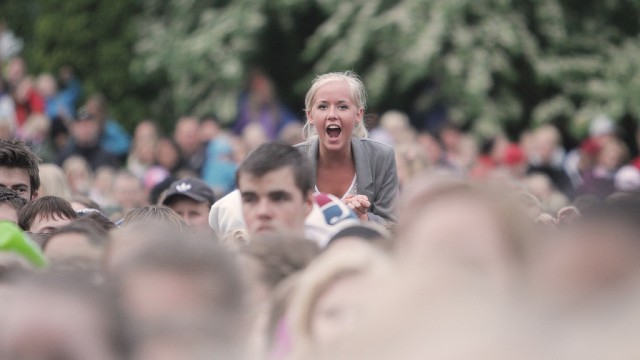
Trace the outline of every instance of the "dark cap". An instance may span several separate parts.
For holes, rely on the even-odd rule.
[[[204,181],[194,178],[187,178],[179,180],[173,182],[166,191],[161,203],[163,206],[172,198],[179,195],[188,197],[198,202],[208,202],[212,205],[216,200],[215,196],[212,190]]]

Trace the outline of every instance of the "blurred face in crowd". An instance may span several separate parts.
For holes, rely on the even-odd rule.
[[[442,159],[443,153],[441,146],[438,142],[436,138],[431,135],[427,133],[421,133],[418,137],[418,141],[422,148],[429,163],[432,164],[436,164]]]
[[[14,98],[17,104],[25,104],[28,100],[29,95],[33,90],[33,80],[30,78],[23,78],[19,83],[14,93]]]
[[[155,159],[159,165],[168,170],[172,170],[177,165],[180,160],[180,156],[177,149],[175,148],[173,143],[168,139],[165,138],[158,141],[155,147]]]
[[[538,129],[533,136],[533,148],[542,164],[549,164],[553,161],[553,157],[556,150],[560,141],[559,135],[558,131],[554,128],[550,126],[546,126]]]
[[[73,220],[71,219],[57,215],[44,215],[40,214],[35,218],[28,231],[39,234],[43,233],[47,234],[53,232],[59,228],[69,224]]]
[[[158,135],[155,126],[149,121],[144,121],[137,125],[134,133],[133,146],[133,150],[139,161],[145,164],[151,164],[154,159],[154,149],[158,140]]]
[[[461,134],[457,129],[453,128],[444,128],[440,134],[444,148],[450,151],[458,148],[461,140]]]
[[[100,124],[96,118],[87,119],[79,120],[74,121],[71,126],[71,130],[73,137],[78,145],[83,146],[91,146],[97,144],[99,138],[100,130]]]
[[[88,193],[90,189],[92,181],[92,174],[88,164],[84,159],[78,156],[72,156],[64,162],[63,167],[67,183],[73,193],[81,194]]]
[[[34,200],[37,196],[37,191],[33,192],[31,188],[29,175],[26,169],[0,166],[0,187],[6,187],[16,192],[20,196],[29,201]]]
[[[247,173],[240,173],[238,185],[242,197],[243,213],[250,235],[255,235],[286,232],[296,234],[304,234],[304,224],[306,217],[312,209],[312,200],[311,193],[303,195],[294,180],[294,174],[291,166],[286,166],[267,173],[260,178]]]
[[[615,140],[612,140],[605,143],[602,148],[598,156],[598,165],[610,171],[614,171],[623,163],[625,156],[626,152],[622,144]]]
[[[99,123],[104,122],[106,117],[105,109],[101,103],[98,100],[94,99],[89,99],[86,103],[85,105],[87,113],[94,119],[98,120]]]
[[[307,114],[308,122],[314,126],[316,130],[323,148],[330,151],[343,150],[350,145],[351,137],[356,123],[362,120],[364,112],[363,108],[358,108],[351,96],[350,88],[347,82],[342,80],[332,80],[319,87],[311,102],[311,107]]]
[[[202,143],[206,143],[218,136],[220,132],[220,128],[216,120],[212,119],[203,119],[200,125],[199,130],[199,138]]]
[[[15,86],[26,76],[27,72],[26,65],[23,59],[19,57],[14,57],[8,62],[6,70],[7,79],[11,84]]]
[[[200,145],[199,132],[199,124],[197,119],[193,118],[186,118],[180,120],[176,126],[174,137],[175,140],[185,156],[190,156],[194,154],[198,149]]]
[[[46,73],[39,76],[37,80],[37,89],[44,98],[48,98],[52,97],[56,94],[57,90],[57,85],[54,77],[50,73]]]
[[[138,207],[144,203],[143,197],[144,195],[143,187],[139,180],[133,176],[125,175],[120,175],[115,178],[113,191],[113,195],[117,203],[124,209],[132,209]]]
[[[208,216],[210,208],[210,204],[207,202],[199,202],[185,196],[174,196],[174,198],[164,204],[173,210],[184,219],[187,225],[204,229],[209,229]]]

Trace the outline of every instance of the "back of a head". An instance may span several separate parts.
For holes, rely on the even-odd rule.
[[[381,249],[387,251],[391,251],[393,246],[392,236],[389,230],[380,224],[372,222],[364,222],[366,223],[356,224],[344,227],[332,236],[327,245],[327,247],[333,246],[334,247],[338,244],[346,243],[354,241],[361,241],[369,243],[376,246]]]
[[[251,242],[241,249],[241,253],[253,259],[259,263],[262,269],[262,281],[273,290],[283,280],[294,273],[305,268],[321,251],[318,245],[314,242],[303,238],[279,234],[277,235],[268,235],[255,238]]]
[[[238,267],[233,256],[224,249],[210,241],[185,234],[179,241],[159,237],[143,245],[137,255],[125,260],[115,272],[115,276],[120,292],[121,305],[131,322],[133,334],[142,337],[145,342],[153,339],[145,338],[150,330],[160,327],[173,336],[191,332],[195,335],[204,335],[209,343],[213,343],[220,347],[220,351],[234,353],[242,350],[241,344],[246,331],[245,312],[245,286]]]
[[[638,220],[640,217],[640,196],[637,194],[626,194],[621,196],[611,197],[604,202],[597,203],[592,206],[583,208],[581,212],[583,216],[583,222],[587,224],[598,222],[611,222],[627,227],[636,231],[640,231],[640,224]]]
[[[244,174],[259,178],[270,172],[289,166],[294,174],[296,184],[300,191],[305,195],[312,190],[313,179],[311,177],[312,171],[308,159],[299,151],[290,145],[279,142],[271,142],[259,146],[250,153],[240,166],[237,172],[236,179],[236,185],[240,177]]]
[[[117,271],[123,264],[128,263],[130,259],[135,257],[149,245],[159,239],[181,241],[184,234],[183,230],[178,229],[174,226],[170,224],[150,221],[144,222],[134,222],[130,223],[109,231],[109,239],[104,257],[103,258],[104,266],[111,271]]]
[[[54,264],[45,271],[22,274],[14,282],[16,302],[8,305],[10,317],[4,324],[19,323],[19,327],[8,325],[3,333],[2,358],[57,358],[52,354],[65,355],[59,358],[90,358],[101,359],[126,357],[127,345],[126,332],[120,328],[119,313],[114,306],[100,270],[93,264],[77,260]],[[92,337],[90,342],[77,341],[80,335]],[[34,332],[40,335],[34,337]]]
[[[115,272],[120,276],[126,276],[138,271],[155,271],[159,273],[171,273],[182,274],[205,281],[201,283],[203,293],[210,297],[212,307],[207,308],[211,311],[220,311],[219,317],[228,314],[235,314],[243,308],[244,301],[243,286],[238,267],[232,254],[222,247],[213,242],[197,236],[185,234],[184,238],[179,240],[159,237],[154,241],[146,243],[137,255],[122,263],[122,266]]]
[[[83,209],[93,209],[97,210],[101,212],[103,211],[99,204],[93,200],[88,197],[80,195],[74,195],[71,200],[72,205],[77,204],[76,210],[78,210],[78,208]]]
[[[93,116],[97,116],[100,121],[105,122],[108,110],[108,103],[107,99],[104,94],[100,93],[94,93],[88,98],[83,107],[87,110],[91,111]]]
[[[76,211],[78,218],[90,220],[98,226],[104,231],[108,232],[114,229],[118,228],[118,226],[99,210],[92,208],[87,208]]]
[[[294,352],[304,354],[313,349],[317,344],[317,336],[314,332],[314,318],[316,314],[316,308],[322,296],[336,283],[351,276],[361,276],[365,278],[369,276],[381,276],[391,271],[391,263],[389,258],[381,251],[366,243],[360,243],[347,251],[326,251],[315,260],[301,273],[291,300],[288,316],[292,327],[292,335],[294,343]]]
[[[405,259],[402,263],[420,266],[441,266],[482,277],[490,284],[506,289],[516,285],[529,263],[533,221],[525,215],[518,192],[512,192],[483,183],[466,181],[454,178],[442,179],[407,190],[401,214],[405,215],[399,231],[396,246],[397,254]]]
[[[125,216],[122,225],[124,226],[139,223],[148,223],[169,224],[180,230],[186,229],[187,225],[183,219],[174,211],[166,206],[149,205],[143,207],[137,208],[128,212]]]
[[[101,249],[105,248],[109,237],[108,233],[100,223],[88,218],[78,218],[67,225],[58,229],[49,236],[42,247],[46,250],[47,246],[58,236],[66,234],[78,234],[84,236],[92,246]]]
[[[396,110],[390,110],[384,113],[383,113],[380,119],[380,126],[384,129],[391,132],[395,135],[402,131],[410,130],[410,124],[409,117],[403,112]]]

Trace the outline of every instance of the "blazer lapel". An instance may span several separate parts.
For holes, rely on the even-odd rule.
[[[314,193],[317,183],[317,166],[318,162],[319,144],[319,137],[315,136],[308,140],[307,154],[309,159],[311,169],[313,188]]]
[[[373,195],[374,190],[372,173],[371,169],[370,160],[360,139],[352,138],[351,140],[351,144],[355,163],[357,180],[356,179],[358,193],[365,195],[371,199]]]

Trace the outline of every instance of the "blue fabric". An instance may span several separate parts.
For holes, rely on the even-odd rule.
[[[246,127],[253,122],[259,123],[265,132],[266,136],[271,140],[277,139],[283,128],[290,123],[299,120],[287,107],[280,103],[262,105],[257,114],[251,114],[249,94],[245,93],[240,96],[238,114],[237,118],[234,124],[233,130],[236,135],[241,135]]]
[[[235,174],[238,166],[233,160],[233,150],[227,138],[219,138],[211,140],[207,146],[206,153],[206,158],[202,172],[202,179],[210,186],[211,186],[218,195],[223,195],[232,191],[235,186]]]
[[[100,144],[103,149],[118,156],[123,156],[128,154],[131,143],[131,137],[124,128],[113,119],[109,119],[106,123],[103,133],[100,140]]]
[[[73,78],[66,87],[53,97],[46,99],[46,115],[51,119],[57,116],[62,116],[67,118],[71,118],[75,117],[75,113],[76,103],[81,91],[81,86],[79,81]]]

